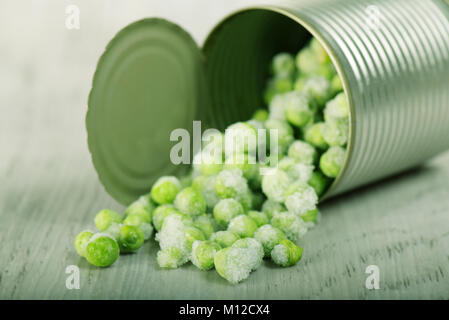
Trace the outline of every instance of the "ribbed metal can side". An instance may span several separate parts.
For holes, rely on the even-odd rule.
[[[440,1],[401,0],[351,1],[328,2],[324,4],[289,6],[301,20],[307,21],[320,35],[328,45],[339,68],[343,70],[347,84],[351,111],[351,135],[347,162],[341,175],[335,181],[327,195],[332,196],[410,168],[449,148],[449,22],[447,18],[446,5]]]

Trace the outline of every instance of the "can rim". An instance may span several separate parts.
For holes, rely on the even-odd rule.
[[[226,21],[240,14],[255,10],[264,10],[274,12],[282,15],[296,22],[309,32],[312,36],[316,38],[323,47],[329,56],[341,80],[349,111],[349,128],[348,139],[345,158],[341,169],[337,177],[332,182],[330,186],[320,198],[321,201],[329,198],[336,194],[334,192],[337,188],[347,170],[353,152],[355,137],[355,111],[352,92],[350,87],[348,78],[343,66],[336,53],[319,31],[296,11],[279,6],[261,5],[256,5],[242,8],[232,13],[227,15],[216,24],[208,35],[203,43],[203,49],[206,49],[212,41],[216,33]]]

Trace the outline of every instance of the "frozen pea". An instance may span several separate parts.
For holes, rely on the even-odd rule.
[[[106,234],[107,234],[117,239],[120,232],[120,228],[122,227],[122,224],[117,223],[113,223],[109,226],[110,227],[102,232]]]
[[[305,47],[299,51],[296,57],[296,61],[297,69],[298,67],[300,73],[304,74],[311,75],[319,73],[320,67],[321,65],[316,54],[313,49],[309,47]]]
[[[151,196],[154,201],[159,204],[168,204],[173,202],[176,196],[181,189],[181,183],[176,177],[172,176],[163,176],[157,180],[154,184],[151,189]]]
[[[194,179],[191,186],[202,194],[206,202],[206,205],[208,209],[213,209],[220,199],[217,194],[215,190],[215,184],[214,186],[216,176],[199,176]]]
[[[248,254],[247,258],[252,270],[256,270],[261,264],[264,256],[264,250],[262,244],[257,240],[253,238],[243,238],[245,239],[240,239],[235,242],[231,247],[234,248],[241,248],[246,249],[248,250]]]
[[[236,198],[246,193],[248,189],[247,179],[243,178],[241,170],[237,169],[233,170],[224,170],[219,173],[216,178],[214,184],[215,190],[217,194],[221,199],[230,198]]]
[[[245,212],[249,210],[253,207],[253,195],[250,189],[248,188],[245,193],[238,196],[237,196],[236,200],[240,202]]]
[[[267,110],[265,109],[257,109],[254,113],[252,117],[252,119],[258,121],[263,122],[267,120],[269,115]]]
[[[202,194],[193,187],[188,187],[179,192],[175,199],[174,204],[177,209],[183,213],[187,214],[193,217],[200,215],[206,212],[206,202]]]
[[[117,239],[120,248],[120,252],[134,252],[138,250],[142,245],[144,241],[144,235],[142,231],[137,227],[130,225],[123,225],[120,229]]]
[[[279,161],[278,167],[282,170],[286,172],[290,178],[290,180],[297,181],[305,182],[309,181],[312,175],[315,166],[300,163],[295,159],[288,156]]]
[[[224,231],[220,231],[216,232],[211,235],[210,240],[213,241],[217,242],[222,248],[225,248],[231,246],[236,240],[240,239],[239,235],[233,232],[226,230]]]
[[[112,265],[117,259],[119,255],[119,247],[116,240],[112,237],[106,234],[101,233],[97,233],[90,238],[86,246],[85,251],[85,257],[88,262],[95,266],[100,267],[106,267]]]
[[[317,195],[320,196],[324,193],[329,183],[329,179],[322,174],[322,173],[318,171],[314,171],[309,181],[308,180],[308,184],[314,188]]]
[[[315,209],[311,210],[300,216],[306,223],[311,223],[316,224],[318,221],[318,216],[319,212],[318,209]]]
[[[275,55],[273,58],[271,66],[271,70],[273,74],[278,75],[293,76],[295,72],[295,58],[289,53],[283,52]]]
[[[257,130],[251,125],[247,123],[242,122],[238,122],[231,125],[225,130],[225,154],[229,155],[233,153],[243,153],[247,152],[249,153],[257,151]]]
[[[182,254],[180,249],[175,247],[168,247],[166,248],[158,251],[157,255],[157,259],[158,265],[162,268],[169,269],[173,269],[177,268],[182,265],[181,264],[182,258]]]
[[[326,121],[338,119],[347,119],[349,115],[349,111],[347,103],[346,95],[342,92],[336,96],[331,100],[326,103],[326,106],[324,110],[324,116]]]
[[[253,155],[244,153],[233,153],[226,158],[224,168],[226,170],[230,170],[237,169],[241,170],[242,174],[245,179],[250,180],[255,178],[258,172],[258,166],[256,158]]]
[[[288,147],[292,142],[294,140],[293,131],[292,127],[285,121],[276,119],[272,119],[270,118],[265,122],[265,126],[267,130],[274,130],[277,132],[278,140],[278,145],[281,151],[288,148]],[[271,136],[271,132],[267,133]]]
[[[215,255],[214,260],[215,269],[219,275],[228,281],[234,284],[246,279],[252,271],[252,259],[249,259],[248,255],[251,254],[255,255],[256,253],[244,248],[238,248],[228,247],[218,251]]]
[[[222,170],[223,166],[223,159],[221,151],[217,152],[205,150],[196,154],[193,159],[193,166],[195,171],[201,175],[208,176],[216,175]]]
[[[315,209],[318,201],[318,197],[315,191],[312,187],[305,183],[297,181],[291,184],[287,189],[285,195],[285,206],[287,207],[288,211],[296,214],[301,215],[311,210]]]
[[[273,98],[270,103],[268,108],[269,110],[268,119],[264,120],[272,119],[285,120],[285,116],[286,96],[288,94],[278,94],[273,97]]]
[[[245,238],[246,237],[252,237],[257,229],[258,227],[255,221],[249,217],[245,215],[239,215],[231,220],[228,226],[228,230],[237,234],[241,237]]]
[[[336,178],[340,172],[346,157],[346,153],[345,149],[341,147],[336,146],[330,148],[321,156],[320,161],[320,168],[323,173],[328,177],[332,178]]]
[[[317,122],[306,127],[304,135],[304,140],[308,143],[315,147],[322,149],[327,149],[328,145],[322,134],[322,128],[324,124],[323,122]]]
[[[266,213],[267,216],[270,220],[271,222],[271,219],[275,213],[286,211],[286,209],[284,205],[281,203],[268,199],[263,203],[262,208],[262,212]]]
[[[139,228],[142,232],[144,236],[144,240],[147,240],[152,236],[153,232],[153,226],[145,220],[145,218],[140,215],[128,215],[123,221],[124,226],[125,225],[132,226]]]
[[[292,77],[288,75],[287,75],[279,74],[281,75],[276,75],[271,81],[270,85],[274,87],[274,89],[275,93],[280,94],[288,92],[292,90],[293,86]]]
[[[253,210],[249,210],[247,214],[249,218],[251,218],[257,225],[259,227],[261,226],[269,223],[269,220],[266,214],[262,212]]]
[[[304,236],[307,232],[307,228],[304,221],[297,215],[291,212],[285,211],[287,212],[275,213],[271,221],[271,225],[283,231],[287,238],[295,242]]]
[[[311,165],[315,162],[317,155],[317,153],[314,147],[308,143],[304,142],[300,140],[295,140],[290,146],[288,150],[288,156],[293,158],[297,160],[299,162],[304,164]]]
[[[190,249],[195,241],[199,240],[202,241],[206,240],[206,238],[204,234],[199,228],[194,227],[190,227],[186,226],[184,231],[184,235],[186,242],[186,244]]]
[[[223,227],[227,227],[230,221],[235,217],[244,214],[244,210],[242,204],[238,201],[229,197],[228,199],[224,199],[220,200],[214,208],[213,213],[215,219],[219,225]]]
[[[212,234],[214,233],[217,228],[217,224],[212,215],[208,214],[203,214],[195,219],[194,224],[194,226],[201,230],[206,238],[207,239],[209,239]]]
[[[349,125],[347,119],[330,119],[325,122],[321,129],[322,135],[324,139],[329,146],[345,146],[348,140],[349,130]]]
[[[175,213],[179,213],[179,211],[172,205],[161,205],[156,208],[153,213],[153,217],[152,221],[154,226],[157,231],[160,231],[161,228],[164,220],[168,215]]]
[[[258,228],[254,234],[254,238],[259,241],[262,245],[264,249],[264,253],[265,257],[270,257],[271,251],[273,250],[274,246],[280,243],[280,241],[286,238],[284,233],[280,229],[276,228],[269,224],[267,224]]]
[[[202,138],[202,142],[203,150],[211,151],[212,150],[217,150],[223,152],[224,140],[224,134],[218,130],[214,129],[208,129],[203,133]]]
[[[87,244],[88,242],[94,234],[93,232],[87,230],[82,232],[77,235],[74,242],[76,251],[81,257],[85,257],[86,249]]]
[[[125,218],[131,215],[140,215],[147,223],[151,223],[152,217],[152,211],[149,207],[144,204],[140,202],[136,201],[126,208],[125,213]]]
[[[262,189],[267,198],[273,201],[279,202],[283,202],[284,198],[285,192],[290,183],[289,176],[285,172],[278,168],[275,168],[263,176],[262,181]]]
[[[297,127],[302,127],[309,123],[314,118],[315,111],[307,95],[305,95],[297,91],[294,91],[287,93],[284,99],[285,101],[285,117],[288,122]]]
[[[114,211],[109,209],[104,209],[97,213],[94,220],[97,227],[99,231],[104,231],[108,229],[113,223],[121,223],[123,218],[122,219],[121,215]]]
[[[330,63],[331,61],[329,56],[322,45],[319,42],[316,38],[312,38],[309,45],[311,49],[315,54],[319,63],[322,64]]]
[[[332,79],[331,82],[331,90],[333,94],[336,94],[342,91],[343,91],[343,86],[340,77],[339,78],[338,74],[335,74]]]
[[[301,258],[303,253],[303,248],[298,246],[291,241],[287,239],[282,239],[273,249],[271,253],[271,257],[274,263],[283,267],[287,267],[295,265]]]
[[[304,84],[302,91],[306,94],[310,95],[312,97],[319,107],[323,107],[332,95],[331,86],[330,82],[326,78],[322,76],[315,76],[307,79]]]
[[[221,248],[219,244],[215,242],[211,241],[200,241],[198,240],[193,243],[192,248],[191,262],[201,270],[211,270],[214,266],[214,259],[215,255]]]

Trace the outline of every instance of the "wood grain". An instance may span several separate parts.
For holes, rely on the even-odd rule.
[[[84,122],[87,96],[96,61],[107,41],[118,28],[115,21],[104,19],[98,28],[94,10],[88,14],[81,29],[75,32],[65,31],[63,23],[63,7],[45,7],[37,17],[13,1],[1,2],[0,30],[13,30],[18,23],[7,16],[19,17],[15,10],[25,12],[22,23],[29,19],[28,26],[0,43],[0,58],[2,62],[0,108],[0,299],[310,299],[449,299],[449,153],[445,153],[420,168],[327,202],[321,206],[323,217],[321,224],[306,236],[304,258],[297,266],[285,269],[278,268],[267,262],[246,281],[236,286],[230,285],[213,271],[203,272],[190,265],[171,271],[159,270],[155,260],[157,245],[148,241],[138,254],[124,255],[111,268],[97,269],[76,255],[72,241],[79,231],[93,226],[94,213],[105,207],[122,210],[104,191],[93,169],[87,149]],[[366,290],[365,285],[365,268],[372,264],[380,266],[380,290]],[[65,289],[67,265],[78,265],[81,272],[81,287],[78,291]],[[139,14],[137,5],[124,16],[130,19]],[[150,9],[143,15],[152,15]]]

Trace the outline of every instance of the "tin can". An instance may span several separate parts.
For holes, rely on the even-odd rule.
[[[89,98],[89,108],[86,120],[90,153],[100,179],[108,192],[118,201],[127,204],[146,192],[158,176],[175,172],[178,167],[169,158],[170,142],[168,138],[172,130],[187,125],[196,119],[203,120],[205,126],[223,129],[232,122],[248,119],[254,110],[262,106],[262,94],[268,74],[267,66],[273,55],[282,51],[297,53],[312,36],[318,39],[328,53],[342,81],[350,110],[350,129],[347,155],[343,168],[323,198],[327,198],[406,170],[449,148],[449,6],[442,0],[354,0],[320,2],[291,1],[280,6],[260,6],[243,9],[223,19],[211,32],[201,49],[181,27],[160,19],[145,19],[132,24],[118,33],[107,47],[98,64]]]

